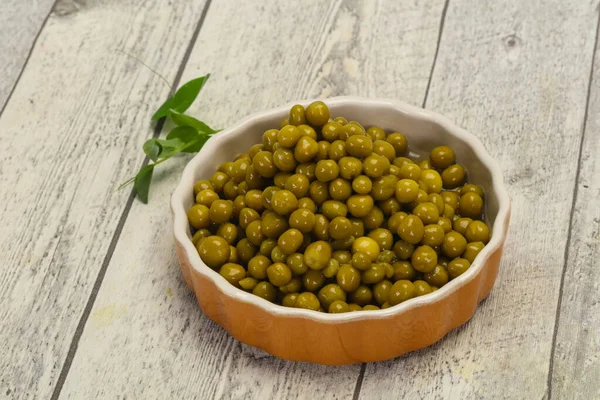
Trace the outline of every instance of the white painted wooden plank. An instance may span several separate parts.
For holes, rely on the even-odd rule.
[[[352,396],[360,369],[359,365],[335,368],[278,360],[240,344],[202,315],[181,276],[173,248],[168,200],[186,160],[181,159],[156,181],[149,206],[134,204],[110,264],[91,317],[88,321],[62,394],[66,398],[113,397],[126,394],[136,397],[261,398],[347,398]],[[352,94],[399,98],[418,104],[422,103],[434,55],[443,4],[442,0],[418,2],[306,1],[301,3],[284,1],[268,2],[257,8],[253,3],[229,0],[212,3],[183,77],[187,79],[209,72],[213,74],[192,112],[216,126],[224,127],[248,114],[300,98]]]
[[[580,173],[577,185],[577,194],[572,221],[570,245],[565,274],[551,379],[552,397],[558,399],[564,398],[593,399],[600,398],[600,209],[597,202],[600,197],[600,104],[600,54],[597,47],[596,52],[584,140],[582,146]]]
[[[1,0],[0,5],[0,109],[1,111],[22,70],[38,33],[51,10],[55,0]]]
[[[596,3],[572,1],[525,1],[484,2],[476,0],[451,0],[448,11],[427,107],[442,112],[481,138],[489,151],[502,165],[513,204],[513,213],[503,260],[496,285],[491,295],[481,306],[472,321],[430,348],[389,362],[368,365],[361,390],[361,398],[454,398],[458,399],[485,398],[537,399],[545,397],[553,333],[574,185],[597,18]]]
[[[19,398],[50,398],[68,351],[73,336],[128,198],[130,190],[115,190],[143,160],[139,147],[151,133],[149,119],[155,105],[167,97],[168,89],[161,80],[116,49],[124,49],[146,60],[173,81],[203,9],[204,1],[166,3],[161,1],[107,0],[83,3],[60,0],[56,10],[77,5],[72,11],[52,15],[40,37],[17,87],[0,120],[0,139],[4,156],[0,168],[0,250],[3,266],[0,270],[0,342],[4,351],[0,360],[0,397]]]

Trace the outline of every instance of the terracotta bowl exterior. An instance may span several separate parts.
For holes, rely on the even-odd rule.
[[[437,145],[446,144],[454,149],[460,163],[467,168],[469,181],[482,186],[486,194],[485,216],[492,229],[491,240],[478,256],[468,271],[432,294],[412,299],[388,309],[337,314],[329,314],[280,306],[236,288],[202,262],[192,242],[186,212],[194,203],[193,186],[198,179],[208,179],[220,164],[249,149],[252,144],[260,143],[263,131],[279,126],[293,104],[309,105],[310,101],[300,101],[252,116],[211,138],[187,166],[172,197],[171,206],[174,222],[174,235],[177,254],[186,283],[194,292],[202,310],[207,316],[222,326],[239,341],[254,346],[283,359],[333,365],[337,365],[386,360],[433,344],[453,329],[467,322],[473,315],[479,303],[490,293],[497,275],[510,217],[510,201],[504,185],[501,170],[476,137],[459,128],[440,115],[396,101],[367,99],[352,97],[337,97],[325,100],[334,116],[341,115],[357,121],[366,126],[377,125],[388,131],[402,132],[407,137],[410,151],[416,156],[425,154]]]

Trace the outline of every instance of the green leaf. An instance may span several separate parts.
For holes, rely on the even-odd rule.
[[[162,147],[161,146],[157,141],[156,139],[149,139],[144,143],[143,148],[144,153],[153,161],[156,161],[162,151]]]
[[[163,149],[160,155],[160,159],[165,159],[179,153],[185,147],[186,143],[176,137],[175,139],[169,139],[165,140],[157,139],[157,140],[161,145]]]
[[[155,164],[145,165],[147,166],[142,167],[136,176],[134,182],[134,187],[137,194],[141,201],[145,204],[147,204],[148,200],[149,189],[152,177]]]
[[[178,139],[184,142],[185,146],[179,151],[189,153],[195,153],[199,151],[204,144],[208,139],[208,135],[200,133],[193,128],[189,126],[180,126],[175,128],[167,135],[167,139]]]
[[[170,112],[170,116],[174,123],[180,126],[187,126],[191,127],[195,129],[201,133],[205,133],[211,135],[219,131],[213,129],[203,122],[195,118],[185,114],[178,112],[177,110],[171,109]]]
[[[188,126],[179,126],[174,128],[171,132],[168,133],[166,137],[168,140],[177,139],[181,140],[182,142],[187,143],[197,140],[200,136],[197,130],[192,127]]]
[[[168,137],[165,141],[165,139],[156,139],[157,143],[164,149],[162,150],[170,149],[174,149],[179,148],[185,145],[184,141],[178,138],[174,138],[168,139]]]
[[[174,129],[167,135],[167,139],[179,139],[186,144],[181,148],[180,152],[187,153],[197,153],[208,139],[208,136],[200,133],[196,130],[190,126],[179,126]]]
[[[189,108],[198,95],[203,86],[210,76],[208,73],[207,75],[194,79],[186,83],[177,90],[174,95],[165,101],[152,117],[153,121],[168,115],[171,109],[175,110],[178,112],[184,112]]]
[[[203,146],[209,138],[209,137],[205,135],[201,135],[195,142],[189,143],[183,150],[182,148],[182,152],[187,153],[197,153]]]

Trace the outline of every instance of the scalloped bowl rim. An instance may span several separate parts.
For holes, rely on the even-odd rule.
[[[460,140],[473,150],[480,162],[488,168],[491,174],[493,191],[498,201],[498,212],[494,222],[494,228],[489,242],[477,256],[469,269],[463,274],[449,282],[438,290],[426,296],[417,297],[389,308],[380,310],[367,310],[362,312],[331,314],[281,306],[237,288],[229,283],[217,272],[204,264],[187,233],[188,227],[187,213],[184,207],[184,200],[194,188],[194,170],[227,138],[245,133],[247,125],[268,120],[285,111],[295,104],[309,104],[313,99],[291,102],[283,106],[250,115],[231,127],[220,132],[207,141],[200,151],[187,165],[171,198],[171,209],[173,217],[174,237],[186,252],[191,265],[197,273],[206,277],[224,294],[246,303],[253,304],[274,315],[305,318],[325,323],[340,323],[359,320],[382,319],[403,313],[429,303],[436,302],[445,299],[467,283],[475,278],[491,255],[502,246],[507,228],[510,205],[510,200],[504,184],[502,172],[498,164],[488,153],[479,139],[440,114],[395,100],[379,100],[350,96],[341,96],[322,100],[329,105],[341,105],[354,103],[365,107],[392,107],[410,116],[428,120],[437,124],[444,129],[446,134],[451,135]]]

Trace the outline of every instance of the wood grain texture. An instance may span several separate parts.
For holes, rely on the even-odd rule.
[[[513,203],[513,214],[504,256],[495,288],[470,322],[430,348],[387,362],[368,365],[361,390],[361,398],[485,398],[540,399],[546,395],[553,332],[571,208],[597,18],[596,5],[588,2],[542,1],[483,2],[475,0],[451,0],[449,7],[427,107],[443,113],[482,139],[486,147],[502,166]]]
[[[52,8],[55,0],[1,0],[0,6],[0,110],[2,110],[26,62],[29,53],[39,32]]]
[[[347,398],[352,396],[360,369],[359,365],[337,368],[282,361],[240,344],[202,315],[182,278],[174,252],[168,201],[186,159],[182,158],[163,169],[153,187],[149,206],[134,204],[109,267],[62,393],[65,398],[113,397],[126,394],[136,397],[259,398]],[[403,99],[415,104],[422,103],[434,55],[444,1],[403,2],[321,1],[315,0],[298,3],[285,1],[267,2],[257,8],[253,3],[228,0],[212,3],[184,76],[184,80],[212,71],[212,77],[190,112],[217,126],[227,126],[248,114],[300,98],[355,94]]]
[[[599,271],[600,247],[600,209],[597,204],[600,197],[600,136],[600,59],[600,54],[596,48],[586,125],[584,136],[571,231],[570,245],[564,278],[563,289],[551,378],[552,397],[558,399],[564,398],[593,399],[600,398],[600,275]]]
[[[5,190],[0,191],[0,252],[4,266],[0,271],[0,321],[0,341],[5,349],[0,360],[0,397],[17,398],[50,398],[77,326],[130,193],[115,190],[142,163],[141,144],[152,132],[149,120],[155,106],[166,98],[168,91],[163,82],[135,61],[116,50],[124,49],[142,58],[173,80],[203,9],[204,1],[167,3],[159,1],[108,0],[89,2],[60,0],[39,39],[28,64],[0,120],[0,138],[5,156],[0,166],[0,180]]]

